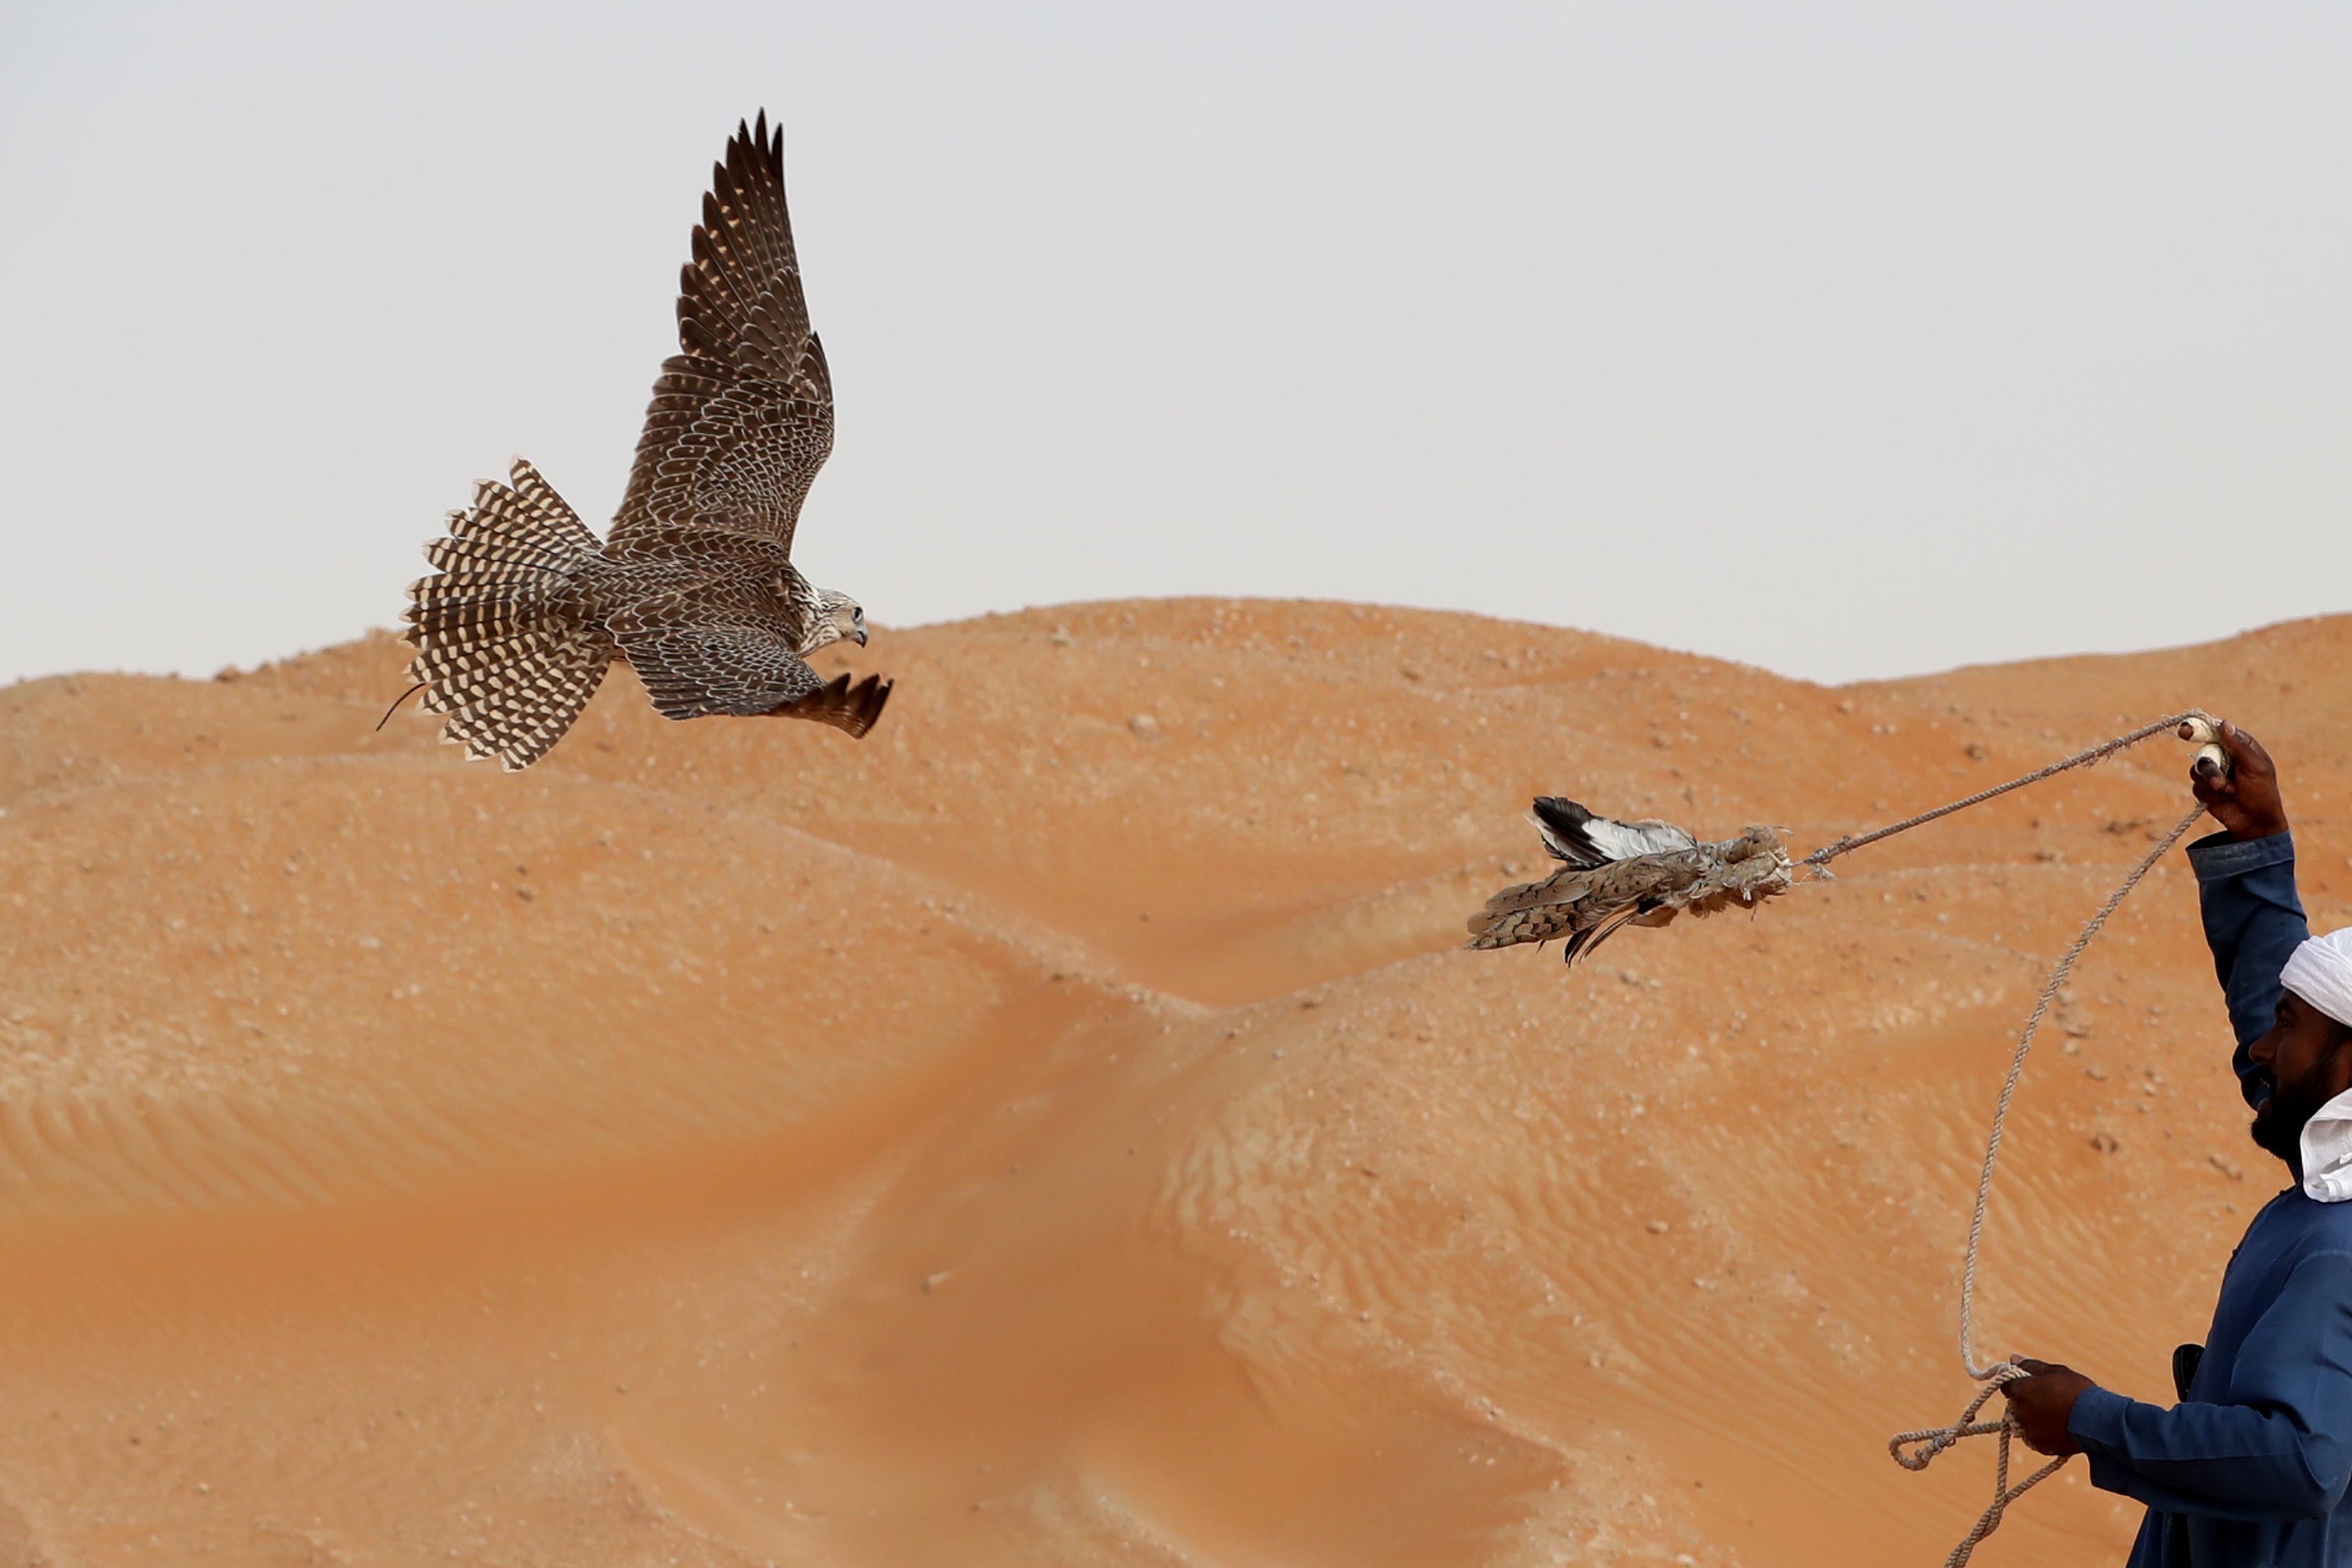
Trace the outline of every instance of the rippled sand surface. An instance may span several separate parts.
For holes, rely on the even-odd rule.
[[[1521,814],[1539,790],[1718,833],[1771,821],[1805,847],[1988,784],[2150,716],[2200,702],[2261,733],[2285,764],[2315,921],[2352,921],[2352,619],[2294,624],[2205,647],[1835,689],[1587,635],[1458,616],[1318,604],[1184,601],[1075,606],[877,637],[859,662],[901,679],[884,727],[864,744],[798,723],[658,721],[619,669],[572,739],[524,776],[465,764],[411,714],[372,734],[402,659],[381,637],[219,682],[82,675],[0,693],[0,1564],[1420,1564],[1939,1563],[1990,1488],[1988,1454],[1908,1477],[1884,1455],[1888,1432],[1949,1419],[1969,1394],[1952,1347],[1958,1252],[1985,1115],[2040,973],[2181,801],[2185,749],[2168,742],[1858,855],[1761,914],[1623,934],[1573,973],[1550,952],[1457,952],[1462,917],[1538,859]],[[1987,1345],[2057,1357],[2151,1398],[2277,1168],[2246,1143],[2187,868],[2176,856],[2095,947],[2021,1095],[1987,1255]],[[2074,1469],[2021,1506],[1980,1563],[2098,1562],[2119,1552],[2134,1519]]]

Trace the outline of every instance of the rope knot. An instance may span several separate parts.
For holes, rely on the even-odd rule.
[[[1971,1373],[1984,1384],[1956,1421],[1948,1426],[1916,1430],[1897,1435],[1889,1441],[1889,1455],[1907,1470],[1924,1471],[1935,1458],[1968,1437],[1998,1435],[1994,1499],[1948,1557],[1945,1568],[1964,1568],[1976,1546],[1998,1528],[2009,1505],[2066,1464],[2064,1456],[2051,1459],[2014,1486],[2011,1485],[2011,1449],[2020,1431],[2012,1415],[2005,1412],[2000,1420],[1979,1420],[1982,1408],[2005,1384],[2029,1375],[2021,1368],[2005,1362]]]
[[[2014,1426],[2007,1415],[1997,1421],[1977,1419],[1983,1407],[2005,1384],[2024,1375],[2021,1370],[2007,1363],[1988,1371],[1986,1383],[1956,1422],[1947,1426],[1916,1430],[1897,1435],[1888,1441],[1889,1455],[1906,1470],[1924,1471],[1934,1459],[1967,1437],[2003,1433],[2004,1461],[2008,1436]]]

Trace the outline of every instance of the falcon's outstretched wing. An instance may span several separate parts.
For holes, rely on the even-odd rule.
[[[665,362],[646,417],[627,489],[606,547],[622,558],[659,531],[692,528],[764,537],[789,550],[802,502],[832,447],[834,425],[832,388],[821,345],[810,329],[785,200],[781,128],[771,134],[762,111],[754,126],[740,126],[718,165],[692,239],[693,260],[683,268],[677,310],[682,353]]]
[[[664,623],[623,616],[610,623],[626,658],[640,679],[653,705],[667,719],[682,720],[714,714],[761,715],[824,689],[820,678],[772,628],[750,625]]]

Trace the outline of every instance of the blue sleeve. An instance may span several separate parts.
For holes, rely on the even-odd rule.
[[[2293,841],[2290,833],[2240,843],[2218,833],[2190,845],[2188,853],[2199,881],[2203,925],[2237,1043],[2232,1063],[2249,1103],[2247,1047],[2272,1026],[2280,998],[2279,974],[2290,954],[2309,934],[2295,887]]]
[[[2316,1252],[2298,1261],[2274,1301],[2253,1327],[2234,1363],[2227,1404],[2183,1403],[2168,1409],[2092,1387],[2077,1398],[2068,1429],[2089,1456],[2093,1485],[2133,1498],[2162,1511],[2256,1522],[2319,1518],[2336,1506],[2352,1474],[2352,1252]]]

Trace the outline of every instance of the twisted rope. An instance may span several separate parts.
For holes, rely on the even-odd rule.
[[[1946,1568],[1963,1568],[1977,1545],[1997,1529],[2009,1504],[2064,1466],[2065,1457],[2052,1459],[2012,1488],[2010,1484],[2011,1448],[2019,1430],[2013,1415],[2006,1412],[1999,1422],[1976,1419],[1985,1404],[2006,1383],[2028,1374],[2006,1361],[1979,1366],[1973,1343],[1974,1298],[1979,1254],[1991,1184],[2011,1105],[2040,1026],[2079,957],[2126,897],[2197,823],[2205,807],[2194,806],[2130,871],[2083,930],[2048,976],[2020,1037],[1996,1103],[1970,1221],[1962,1272],[1958,1336],[1961,1358],[1969,1376],[1984,1384],[1958,1420],[1949,1426],[1905,1432],[1889,1440],[1889,1454],[1908,1470],[1924,1470],[1939,1454],[1969,1436],[1999,1434],[1994,1499],[1947,1559]]]
[[[2212,721],[2200,710],[2190,710],[2143,726],[2033,772],[1934,809],[1862,835],[1845,836],[1805,857],[1799,864],[1819,868],[1837,857],[2078,767],[2092,764],[2147,738],[2199,719]]]
[[[2063,989],[2077,960],[2123,901],[2173,847],[2196,825],[2205,810],[2201,804],[2193,808],[2136,865],[2084,927],[2049,975],[2019,1038],[1995,1108],[1971,1219],[1963,1269],[1958,1338],[1962,1362],[1973,1379],[2000,1382],[2015,1370],[2004,1362],[1980,1367],[1976,1362],[1972,1338],[1974,1292],[1978,1261],[1993,1172],[2002,1141],[2006,1118],[2038,1029],[2059,991]]]
[[[1921,1472],[1940,1454],[1965,1437],[1999,1434],[1994,1499],[1948,1556],[1945,1568],[1963,1568],[1978,1544],[1998,1528],[2010,1503],[2060,1469],[2067,1461],[2064,1457],[2051,1459],[2015,1486],[2010,1484],[2012,1443],[2019,1432],[2014,1418],[2005,1413],[2000,1421],[1979,1421],[1976,1417],[1984,1405],[2006,1383],[2026,1375],[2021,1368],[2001,1363],[1957,1421],[1948,1427],[1922,1429],[1899,1435],[1890,1440],[1889,1454],[1906,1469]],[[1916,1445],[1914,1451],[1906,1453],[1906,1445]]]
[[[2124,900],[2203,816],[2202,805],[2194,807],[2134,867],[2078,935],[2047,977],[2021,1034],[1995,1106],[1971,1217],[1962,1269],[1958,1333],[1961,1361],[1970,1378],[1983,1384],[1958,1419],[1948,1426],[1905,1432],[1889,1439],[1889,1454],[1905,1468],[1918,1472],[1966,1437],[1998,1435],[1994,1498],[1946,1560],[1946,1568],[1963,1568],[1979,1543],[1998,1528],[2009,1505],[2063,1467],[2065,1457],[2052,1459],[2011,1486],[2011,1450],[2020,1428],[2009,1411],[1999,1421],[1979,1419],[1985,1405],[2006,1383],[2029,1375],[2010,1362],[1978,1364],[1973,1341],[1975,1285],[1990,1189],[2011,1105],[2040,1026],[2081,955]],[[1820,870],[1838,856],[2079,766],[2089,765],[2154,735],[2210,716],[2194,709],[2141,727],[2025,775],[1869,833],[1844,837],[1806,857],[1801,863]]]

